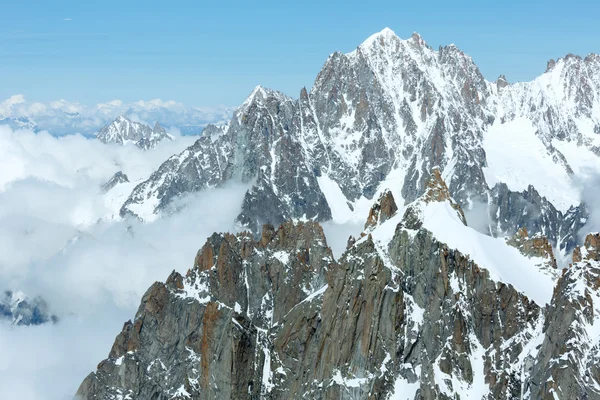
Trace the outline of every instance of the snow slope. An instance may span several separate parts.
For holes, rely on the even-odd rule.
[[[577,188],[563,167],[553,159],[540,139],[536,134],[536,130],[531,121],[525,118],[519,118],[502,124],[497,123],[491,126],[484,134],[483,146],[487,156],[487,167],[483,169],[487,183],[491,187],[500,182],[506,183],[509,188],[514,191],[525,191],[529,185],[533,185],[541,195],[546,197],[558,210],[565,211],[572,205],[578,205],[580,200]]]
[[[541,263],[539,258],[529,258],[521,254],[517,249],[507,245],[503,238],[494,238],[483,234],[470,227],[463,224],[456,211],[449,202],[419,203],[423,227],[431,232],[437,240],[447,244],[449,248],[458,250],[469,257],[481,267],[489,271],[491,280],[510,284],[540,305],[548,304],[551,300],[555,283],[555,277],[546,273],[536,265]],[[396,215],[379,226],[371,233],[373,238],[385,250],[396,232],[396,226],[403,220],[404,210],[399,210]]]

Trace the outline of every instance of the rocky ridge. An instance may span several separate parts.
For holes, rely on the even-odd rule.
[[[77,393],[82,400],[117,398],[142,399],[284,398],[363,399],[384,398],[435,399],[468,398],[495,399],[600,398],[600,376],[596,364],[597,336],[593,336],[598,318],[598,240],[590,236],[574,265],[553,280],[554,289],[546,304],[537,304],[532,289],[497,279],[515,268],[510,263],[518,259],[535,274],[547,257],[547,240],[529,247],[523,230],[517,239],[521,248],[531,250],[525,257],[501,240],[487,238],[502,247],[497,259],[486,259],[474,254],[484,265],[437,239],[443,233],[431,222],[433,213],[445,212],[466,231],[462,210],[451,198],[441,175],[434,172],[426,193],[404,209],[395,209],[393,195],[385,193],[372,209],[364,236],[350,242],[344,254],[335,261],[319,223],[311,221],[285,222],[279,229],[265,224],[258,239],[246,232],[238,234],[213,234],[197,254],[192,268],[183,276],[174,271],[164,283],[157,282],[145,293],[135,318],[124,325],[107,358],[82,383]],[[470,230],[482,240],[485,236]]]

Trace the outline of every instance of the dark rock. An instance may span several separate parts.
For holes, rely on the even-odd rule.
[[[118,171],[105,183],[101,186],[102,192],[106,193],[119,184],[129,182],[128,176],[121,171]]]

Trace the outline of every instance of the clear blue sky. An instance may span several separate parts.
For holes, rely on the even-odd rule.
[[[0,15],[0,99],[22,92],[29,100],[46,101],[62,98],[89,104],[116,99],[127,101],[156,98],[181,101],[189,105],[204,106],[223,104],[234,106],[239,104],[258,83],[297,97],[302,86],[309,87],[329,54],[337,50],[349,52],[369,36],[387,26],[404,39],[417,30],[432,47],[453,43],[472,56],[486,78],[494,79],[503,72],[512,81],[531,79],[545,70],[547,59],[562,57],[569,52],[582,55],[600,51],[600,1],[513,1],[379,1],[258,1],[254,2],[222,1],[77,1],[5,0]]]

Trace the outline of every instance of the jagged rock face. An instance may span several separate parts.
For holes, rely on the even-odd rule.
[[[466,226],[467,222],[464,212],[458,203],[454,201],[445,182],[441,176],[440,170],[436,167],[432,171],[426,186],[426,191],[418,200],[407,206],[403,216],[402,227],[413,230],[420,230],[423,224],[423,209],[428,204],[436,202],[446,202],[454,209],[459,220]]]
[[[226,132],[226,127],[224,126],[219,126],[212,124],[210,124],[205,127],[204,127],[200,133],[202,136],[206,136],[211,138],[213,141],[217,139],[221,136]]]
[[[389,191],[385,191],[374,204],[371,208],[365,225],[365,229],[376,226],[384,222],[394,215],[398,210],[398,208],[393,197],[392,193]]]
[[[509,84],[505,76],[506,75],[500,75],[496,82],[496,83],[498,90],[500,90],[508,86],[509,86]]]
[[[546,198],[541,196],[531,184],[528,189],[522,192],[516,192],[509,190],[506,184],[499,183],[492,188],[489,194],[490,198],[489,203],[489,227],[490,233],[496,236],[502,236],[509,235],[523,227],[529,232],[539,233],[545,236],[560,250],[564,252],[569,252],[576,246],[578,233],[588,220],[588,214],[584,204],[572,207],[564,213],[558,210]]]
[[[459,251],[448,248],[423,227],[406,229],[407,221],[403,220],[386,246],[374,240],[370,233],[351,243],[336,263],[317,222],[286,223],[277,229],[267,224],[258,240],[248,233],[213,235],[199,251],[193,265],[184,278],[174,271],[165,283],[155,283],[144,296],[134,321],[126,322],[107,358],[81,384],[78,394],[82,399],[128,398],[133,399],[165,399],[272,398],[373,399],[401,395],[405,398],[434,399],[475,398],[488,399],[546,399],[555,391],[563,398],[600,398],[594,390],[598,377],[596,354],[598,339],[589,336],[599,314],[593,310],[599,297],[598,262],[577,263],[560,278],[550,305],[544,309],[508,284],[494,281],[488,272]],[[566,343],[589,340],[582,353]],[[519,240],[525,240],[525,230],[520,231]]]
[[[31,299],[19,292],[5,291],[0,299],[0,320],[4,319],[15,325],[39,325],[51,322],[54,323],[58,321],[58,317],[50,313],[48,304],[42,297],[36,297]]]
[[[171,140],[173,139],[157,121],[155,125],[148,136],[143,136],[136,142],[136,146],[137,146],[143,150],[147,150],[156,147],[157,144],[164,139]]]
[[[587,260],[600,261],[600,234],[596,233],[591,233],[586,236],[584,243],[582,247],[578,246],[574,249],[572,257],[573,257],[573,263],[582,262],[580,261]]]
[[[531,373],[531,398],[548,399],[557,398],[576,399],[600,399],[600,367],[600,345],[598,333],[600,326],[600,265],[597,260],[590,259],[585,261],[577,262],[567,269],[558,282],[549,308],[544,326],[545,335]]]
[[[539,233],[532,237],[530,237],[526,228],[522,227],[515,235],[507,240],[507,244],[517,248],[523,254],[529,257],[540,257],[546,259],[545,263],[548,268],[557,269],[557,263],[553,252],[552,247],[547,238]]]
[[[598,121],[598,115],[593,114],[593,109],[598,106],[600,99],[597,94],[600,87],[600,57],[595,53],[583,58],[570,54],[558,61],[550,60],[546,73],[529,83],[515,83],[504,89],[500,102],[504,110],[502,118],[511,118],[515,116],[525,115],[532,119],[538,129],[538,134],[545,139],[548,149],[559,157],[563,155],[551,146],[552,139],[566,140],[573,141],[592,149],[596,147],[592,133],[588,131],[578,122],[582,119],[588,120],[593,127]]]
[[[253,188],[246,193],[238,220],[257,233],[263,223],[279,224],[286,220],[297,218],[325,220],[331,219],[331,212],[314,174],[306,162],[302,146],[294,131],[294,102],[281,93],[258,87],[247,101],[236,112],[225,133],[215,139],[204,135],[190,147],[180,154],[170,158],[146,181],[138,185],[121,209],[121,216],[132,214],[142,218],[166,207],[177,196],[210,188],[218,187],[230,181],[247,183],[255,181]]]
[[[118,171],[105,183],[101,186],[102,192],[106,193],[112,189],[116,186],[122,183],[126,183],[129,182],[128,176],[121,171]]]
[[[334,53],[325,62],[310,92],[303,88],[298,99],[292,99],[280,93],[258,87],[238,110],[226,128],[210,127],[199,141],[182,153],[169,159],[145,182],[136,187],[122,208],[121,215],[135,215],[142,218],[161,212],[176,196],[219,186],[229,181],[256,182],[244,198],[242,211],[236,219],[257,234],[263,223],[278,224],[290,218],[324,221],[331,218],[331,209],[320,185],[324,176],[338,185],[350,206],[363,197],[371,200],[390,173],[401,170],[402,195],[407,204],[425,193],[432,169],[438,167],[452,197],[467,210],[472,204],[485,203],[491,218],[489,233],[495,235],[513,235],[520,226],[543,234],[563,251],[570,251],[576,245],[576,234],[587,214],[581,205],[573,204],[572,210],[559,212],[532,187],[524,193],[509,190],[507,185],[490,188],[483,171],[487,164],[483,136],[491,126],[522,118],[530,120],[552,160],[570,174],[574,171],[552,140],[574,142],[600,155],[595,135],[584,127],[600,127],[600,120],[591,110],[600,108],[600,57],[592,55],[582,59],[570,55],[551,64],[547,72],[532,82],[509,84],[503,76],[496,82],[487,82],[471,58],[453,45],[434,50],[417,34],[406,40],[401,40],[387,28],[368,39],[350,54]]]
[[[147,125],[133,121],[124,116],[120,116],[111,123],[103,127],[97,134],[97,138],[104,143],[109,143],[122,144],[133,143],[141,149],[146,150],[153,148],[162,140],[166,139],[171,140],[173,139],[159,123],[157,122],[153,128]]]
[[[342,163],[332,166],[330,175],[340,186],[348,198],[353,200],[362,194],[370,198],[375,188],[392,167],[402,167],[408,170],[402,193],[406,201],[412,201],[422,193],[432,167],[439,166],[443,168],[450,163],[465,167],[453,169],[463,178],[452,177],[450,185],[454,193],[464,200],[474,193],[483,193],[485,182],[481,170],[475,170],[469,165],[480,165],[485,155],[474,147],[489,116],[483,107],[490,93],[485,81],[471,59],[454,46],[445,47],[436,52],[427,45],[418,34],[403,42],[390,30],[385,30],[366,41],[353,52],[348,54],[335,53],[328,59],[316,80],[309,97],[318,123],[316,130],[326,144],[324,149],[341,147],[333,159],[340,159]],[[470,191],[463,190],[461,180],[469,180]],[[352,171],[353,185],[348,185],[345,175]]]
[[[173,199],[182,194],[195,192],[218,185],[223,181],[223,177],[230,173],[228,167],[228,162],[231,146],[227,143],[218,143],[222,146],[214,146],[209,136],[203,136],[178,156],[173,156],[166,161],[152,174],[148,180],[136,186],[133,191],[120,210],[121,216],[130,215],[144,217],[148,213],[152,213],[156,210],[166,208]],[[197,154],[207,155],[200,158]]]
[[[295,225],[288,223],[276,231],[270,226],[266,226],[261,240],[257,243],[249,234],[231,235],[213,235],[198,253],[194,265],[185,278],[174,272],[165,284],[156,283],[147,292],[133,322],[128,322],[116,340],[108,360],[100,364],[98,372],[89,376],[82,385],[78,393],[83,399],[104,398],[119,394],[141,399],[152,398],[159,399],[184,398],[184,392],[196,398],[253,398],[269,392],[280,373],[274,365],[279,362],[272,353],[273,335],[294,307],[301,309],[314,307],[309,295],[323,292],[327,285],[327,276],[335,263],[320,227],[313,223]],[[164,345],[156,346],[158,336]]]

